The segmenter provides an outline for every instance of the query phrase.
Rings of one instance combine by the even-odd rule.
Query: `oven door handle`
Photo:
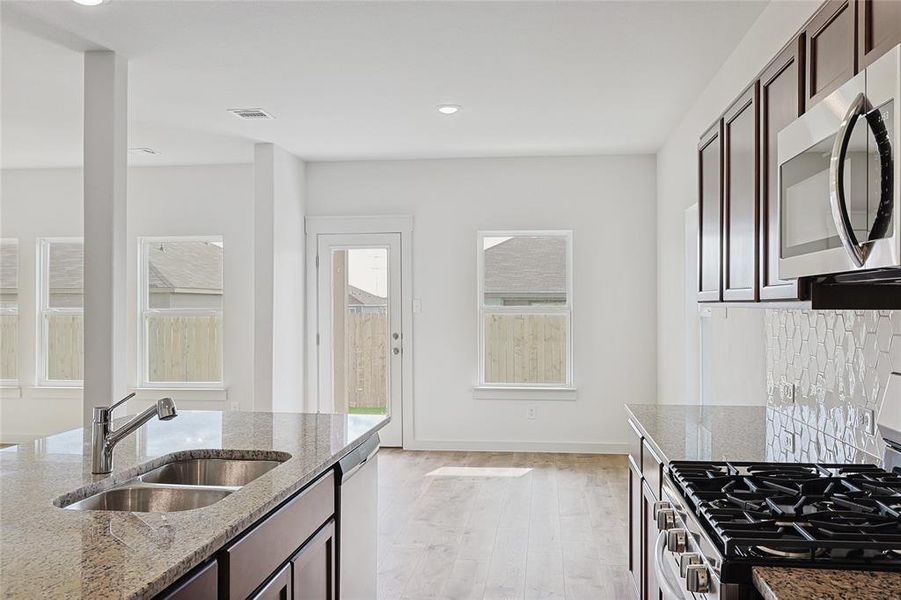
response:
[[[673,584],[669,578],[669,570],[663,566],[664,554],[666,547],[666,543],[667,531],[660,531],[655,545],[654,560],[654,568],[657,579],[663,593],[663,599],[666,600],[670,598],[683,599],[684,597]]]
[[[856,96],[849,107],[843,119],[835,139],[830,160],[830,203],[832,215],[840,241],[858,268],[864,266],[873,246],[860,243],[853,229],[844,192],[844,165],[854,126],[861,117],[865,119],[867,126],[872,129],[880,161],[880,201],[874,221],[869,234],[870,241],[884,236],[891,219],[893,200],[893,162],[891,137],[879,112],[870,115],[871,106],[864,93],[860,92]]]

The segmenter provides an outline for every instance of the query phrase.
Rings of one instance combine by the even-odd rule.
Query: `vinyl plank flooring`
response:
[[[475,600],[498,599],[591,600],[631,598],[627,569],[627,464],[623,457],[534,453],[464,452],[415,452],[387,449],[380,452],[379,600]]]

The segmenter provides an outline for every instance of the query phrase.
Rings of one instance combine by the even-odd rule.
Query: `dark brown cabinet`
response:
[[[778,274],[779,248],[779,206],[777,140],[779,132],[804,112],[804,100],[803,35],[787,47],[765,68],[760,77],[760,185],[759,274],[759,295],[761,300],[790,300],[798,298],[797,280],[781,280]]]
[[[255,594],[252,597],[253,600],[292,600],[295,596],[292,583],[292,576],[290,564],[286,564]]]
[[[643,503],[641,474],[640,467],[634,463],[633,457],[629,456],[629,569],[632,577],[632,581],[638,598],[642,597],[643,566],[642,549],[642,526],[643,520],[642,509]]]
[[[721,264],[722,242],[722,184],[723,180],[722,141],[722,121],[718,120],[701,138],[698,148],[699,213],[698,278],[698,300],[702,302],[717,302],[722,300],[722,281]]]
[[[335,529],[333,520],[325,526],[291,559],[294,587],[294,600],[334,600],[336,579],[335,564]]]
[[[897,0],[857,0],[857,16],[858,20],[857,35],[857,62],[859,70],[865,68],[888,50],[901,43],[901,3]]]
[[[806,98],[807,106],[817,103],[853,76],[857,70],[857,37],[856,0],[830,0],[825,3],[808,24],[803,33],[806,44],[806,73],[807,89]]]
[[[218,596],[218,562],[214,560],[197,568],[159,597],[164,600],[216,600]]]
[[[758,99],[759,87],[755,81],[728,110],[723,119],[723,157],[724,171],[722,264],[723,268],[723,301],[756,301],[758,297],[758,274],[757,270],[759,201],[758,142],[759,138]]]
[[[656,561],[655,549],[657,536],[657,530],[654,512],[654,505],[657,500],[650,487],[645,483],[642,487],[642,501],[644,556],[643,572],[644,576],[644,591],[643,600],[662,600],[662,594],[657,579],[654,561]]]

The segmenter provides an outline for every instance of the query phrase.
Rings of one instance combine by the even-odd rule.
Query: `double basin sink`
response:
[[[140,512],[174,512],[201,508],[215,503],[281,464],[282,460],[256,460],[225,458],[192,458],[166,463],[146,473],[139,475],[116,486],[62,507],[71,510],[94,510]]]

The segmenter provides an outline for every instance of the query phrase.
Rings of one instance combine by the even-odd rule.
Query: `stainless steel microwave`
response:
[[[896,154],[901,145],[901,46],[897,46],[777,134],[780,241],[779,278],[787,279],[901,267],[901,202],[899,198],[899,162]]]

